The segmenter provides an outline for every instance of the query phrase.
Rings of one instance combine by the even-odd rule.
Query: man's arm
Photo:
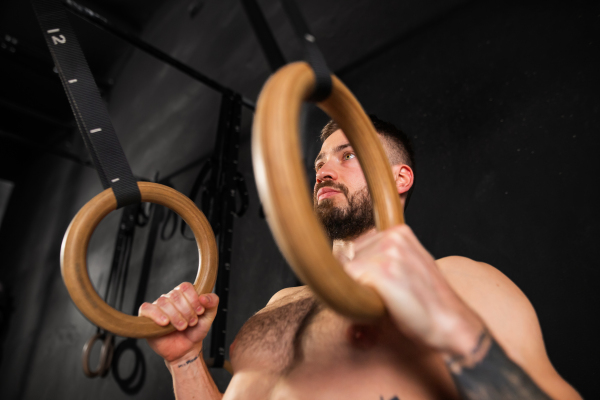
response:
[[[177,330],[165,336],[147,339],[149,345],[157,354],[163,358],[173,378],[174,389],[176,398],[180,400],[189,399],[220,400],[222,396],[213,380],[203,359],[202,348],[202,341],[206,336],[216,315],[219,298],[214,294],[205,294],[198,296],[192,284],[188,283],[183,283],[167,294],[162,296],[153,303],[144,303],[140,308],[138,315],[148,317],[161,326],[165,326],[171,323]]]
[[[442,355],[451,364],[458,362],[460,367],[454,373],[455,380],[465,394],[477,386],[479,393],[484,389],[490,392],[513,394],[534,390],[542,397],[544,392],[556,399],[582,399],[554,370],[546,356],[539,326],[532,307],[516,286],[496,270],[489,266],[488,271],[496,271],[498,279],[490,279],[490,274],[480,273],[481,264],[460,257],[452,258],[451,262],[436,264],[407,225],[400,225],[366,239],[357,246],[355,258],[344,267],[355,279],[375,288],[380,295],[392,319],[404,334],[428,345]],[[523,379],[505,379],[498,381],[506,368]],[[454,280],[448,279],[448,273],[442,273],[444,264],[455,271]],[[468,260],[471,269],[455,262]],[[481,333],[485,331],[492,333],[487,340]],[[472,279],[472,274],[479,273],[479,281]],[[498,346],[494,346],[493,338],[497,339]],[[467,397],[485,399],[490,397]]]
[[[177,400],[194,399],[202,399],[211,400],[222,399],[223,395],[219,391],[207,368],[203,358],[202,349],[193,357],[184,357],[181,359],[170,362],[164,361],[172,376],[175,396]]]
[[[468,355],[455,355],[446,358],[446,362],[452,375],[455,384],[463,399],[474,400],[524,399],[543,400],[551,400],[547,394],[541,390],[526,372],[509,358],[490,334],[485,329],[481,334],[477,344]]]
[[[580,395],[557,373],[547,356],[541,330],[534,308],[520,289],[506,276],[490,265],[474,261],[467,258],[454,256],[438,260],[437,264],[450,285],[463,301],[479,315],[487,327],[470,353],[452,356],[446,355],[450,370],[457,385],[463,392],[463,396],[468,399],[517,398],[528,398],[581,399]]]

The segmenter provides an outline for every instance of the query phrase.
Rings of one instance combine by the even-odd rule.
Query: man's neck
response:
[[[356,238],[351,240],[343,240],[339,239],[334,241],[332,250],[334,257],[343,263],[344,262],[350,261],[354,258],[357,244],[365,239],[374,235],[377,233],[377,230],[374,228],[365,232]]]

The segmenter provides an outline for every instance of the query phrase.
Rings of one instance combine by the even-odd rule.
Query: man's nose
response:
[[[316,172],[317,183],[322,182],[326,180],[334,180],[334,181],[338,179],[338,176],[336,171],[331,161],[329,161],[322,165],[322,167]]]

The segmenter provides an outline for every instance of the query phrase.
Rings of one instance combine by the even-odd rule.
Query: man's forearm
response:
[[[456,357],[446,360],[454,381],[463,399],[474,400],[522,399],[551,400],[549,396],[540,389],[525,371],[510,359],[490,334],[484,331],[481,336],[477,345],[473,350],[472,356],[477,361],[473,362],[461,357]]]
[[[221,400],[222,396],[210,374],[202,356],[202,350],[194,357],[167,364],[173,378],[174,390],[176,399],[181,400],[191,399],[214,400]]]

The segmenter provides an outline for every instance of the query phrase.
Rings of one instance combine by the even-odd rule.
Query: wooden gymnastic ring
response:
[[[82,355],[82,366],[85,375],[91,378],[98,376],[104,376],[110,368],[114,349],[114,335],[109,332],[99,332],[92,336],[84,345]],[[101,339],[103,342],[99,357],[98,364],[95,370],[91,370],[89,364],[91,351],[95,342]]]
[[[176,330],[172,325],[161,327],[148,318],[128,315],[116,310],[105,303],[95,290],[88,275],[86,259],[88,245],[91,235],[100,221],[112,211],[116,209],[116,199],[110,187],[90,200],[76,215],[65,233],[61,250],[61,270],[64,282],[72,299],[81,312],[94,324],[119,336],[134,338],[143,338],[161,336]],[[190,227],[195,236],[199,251],[199,267],[194,286],[198,294],[211,292],[216,281],[218,252],[213,232],[209,223],[202,213],[190,199],[173,189],[163,185],[147,182],[138,182],[142,202],[151,202],[167,207],[176,212]]]
[[[373,289],[359,284],[345,273],[342,266],[333,256],[326,234],[314,215],[312,197],[305,192],[308,182],[301,159],[299,136],[299,120],[302,103],[312,94],[315,83],[315,76],[309,65],[303,62],[286,65],[268,79],[259,96],[253,125],[252,154],[257,186],[270,228],[280,249],[299,278],[310,287],[319,298],[338,313],[358,321],[372,320],[381,316],[386,312],[380,297]],[[402,207],[387,157],[372,123],[352,94],[339,79],[332,75],[333,87],[331,95],[317,105],[337,122],[344,132],[356,153],[365,176],[374,204],[374,212],[377,228],[383,230],[404,222]]]

